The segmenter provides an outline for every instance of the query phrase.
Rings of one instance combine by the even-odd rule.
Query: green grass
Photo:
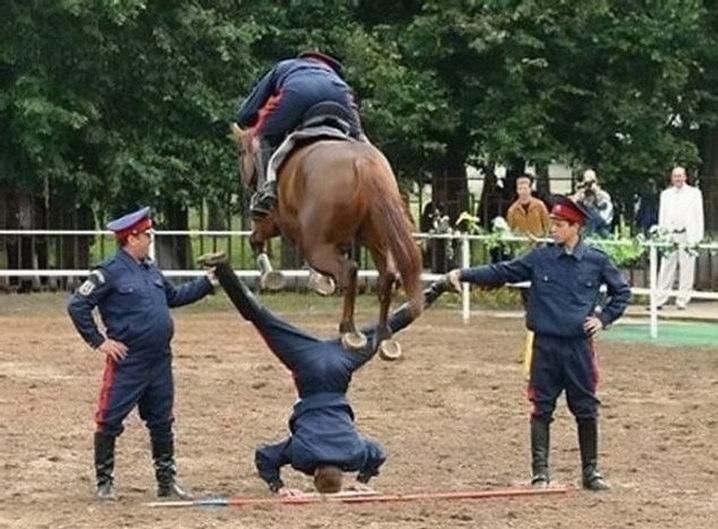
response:
[[[718,324],[701,322],[672,322],[660,321],[658,328],[658,336],[655,340],[650,337],[649,324],[645,323],[636,324],[632,323],[625,323],[614,326],[602,334],[604,338],[608,340],[633,343],[638,342],[650,343],[652,345],[697,347],[711,347],[718,348]]]
[[[283,292],[264,292],[259,295],[261,302],[271,309],[283,313],[312,314],[335,314],[339,316],[342,304],[342,298],[338,293],[324,298],[312,292]],[[38,314],[64,313],[70,294],[65,292],[50,293],[12,294],[0,295],[0,316],[19,315],[32,316]],[[489,291],[472,290],[472,309],[484,308],[493,309],[509,308],[513,309],[520,308],[520,300],[516,289],[505,288]],[[221,289],[217,289],[214,294],[199,302],[179,309],[191,313],[209,313],[217,311],[235,310]],[[356,309],[362,320],[372,318],[378,310],[378,301],[375,293],[364,293],[357,296]],[[461,302],[458,294],[446,293],[433,306],[458,310]],[[394,298],[393,307],[400,305],[405,299],[398,293]]]

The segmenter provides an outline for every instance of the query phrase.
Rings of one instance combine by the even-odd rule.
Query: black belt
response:
[[[672,233],[677,234],[686,233],[687,229],[685,228],[678,230],[673,230]]]

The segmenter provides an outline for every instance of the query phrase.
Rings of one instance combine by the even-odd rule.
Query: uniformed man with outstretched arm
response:
[[[458,291],[461,282],[492,286],[531,280],[526,319],[528,329],[535,333],[528,389],[529,398],[533,404],[531,423],[532,483],[535,487],[547,487],[550,481],[548,461],[549,449],[549,429],[558,396],[565,389],[569,408],[576,419],[581,457],[583,486],[591,491],[609,488],[598,468],[598,443],[597,422],[599,401],[596,395],[598,372],[595,360],[594,335],[622,315],[630,298],[630,289],[620,272],[605,253],[584,243],[581,237],[581,229],[589,213],[565,196],[554,197],[550,216],[551,224],[550,231],[555,244],[539,247],[514,260],[491,265],[451,271],[447,279]],[[601,284],[607,285],[608,302],[598,312]]]
[[[92,270],[89,277],[71,297],[68,308],[71,319],[81,336],[88,344],[106,357],[104,376],[95,418],[97,426],[94,442],[98,499],[117,499],[113,471],[116,438],[123,432],[123,421],[136,405],[149,430],[159,497],[190,497],[175,480],[174,441],[172,432],[174,389],[172,370],[172,354],[170,346],[174,328],[169,309],[195,302],[213,291],[209,277],[201,277],[176,289],[148,257],[152,236],[152,222],[149,208],[143,208],[109,223],[107,227],[115,233],[119,248],[115,255]],[[98,329],[92,314],[96,306],[106,329],[105,335]]]

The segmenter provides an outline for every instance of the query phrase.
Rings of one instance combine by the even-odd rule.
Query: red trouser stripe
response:
[[[267,118],[271,113],[275,111],[279,104],[283,94],[280,92],[279,94],[270,97],[262,108],[259,110],[257,122],[253,128],[253,136],[261,136],[262,132],[262,127]]]
[[[110,399],[110,394],[114,384],[117,365],[113,359],[108,356],[107,355],[101,390],[100,391],[98,406],[95,416],[95,421],[98,426],[100,430],[105,422],[107,409]]]

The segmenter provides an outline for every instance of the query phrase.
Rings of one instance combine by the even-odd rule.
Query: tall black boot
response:
[[[550,482],[550,478],[548,462],[549,458],[549,446],[550,434],[549,421],[531,420],[531,444],[532,466],[532,478],[531,483],[533,487],[540,488],[547,488]]]
[[[176,468],[174,458],[174,443],[171,438],[168,440],[162,440],[152,439],[152,454],[154,462],[155,474],[158,485],[157,494],[158,497],[174,497],[186,500],[192,499],[192,496],[181,487],[175,478],[176,474]]]
[[[257,190],[251,200],[250,206],[251,214],[258,217],[263,217],[269,214],[273,210],[276,205],[277,198],[276,191],[276,181],[267,182],[267,174],[269,161],[274,153],[274,147],[264,140],[260,140],[258,147],[254,154],[254,159],[255,169],[257,173]]]
[[[94,439],[94,453],[96,480],[97,485],[96,492],[97,499],[102,500],[117,500],[117,494],[114,485],[113,471],[114,467],[115,437],[106,435],[100,432],[95,432]]]
[[[611,488],[608,484],[598,470],[598,440],[597,423],[596,419],[577,419],[578,434],[582,468],[582,483],[584,488],[595,491],[605,490]]]

